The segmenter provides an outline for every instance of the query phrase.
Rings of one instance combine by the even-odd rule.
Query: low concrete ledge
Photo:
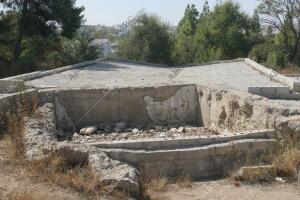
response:
[[[14,81],[12,80],[26,81],[42,77],[51,75],[65,71],[74,69],[84,67],[95,64],[104,60],[105,59],[96,59],[94,60],[88,61],[76,64],[50,70],[46,71],[38,71],[30,73],[20,75],[1,79],[3,81]]]
[[[298,93],[293,93],[288,86],[249,86],[248,89],[248,93],[249,93],[265,97],[271,99],[276,99],[293,100],[300,100],[300,94]]]
[[[208,145],[217,144],[233,141],[248,139],[272,139],[275,134],[275,130],[269,129],[271,130],[265,130],[246,132],[236,133],[230,136],[226,135],[221,135],[206,137],[205,136],[201,137],[196,137],[176,139],[162,140],[133,141],[114,142],[104,143],[95,143],[91,145],[104,149],[117,149],[140,150],[152,150],[150,151],[159,150],[167,150],[183,148],[200,147]]]
[[[171,177],[178,170],[184,174],[190,175],[192,179],[213,178],[221,177],[223,176],[236,167],[240,167],[247,163],[252,162],[257,164],[257,160],[254,158],[259,158],[261,161],[268,162],[268,155],[273,151],[276,140],[272,139],[248,139],[246,140],[240,140],[232,142],[210,145],[202,147],[191,148],[170,150],[149,151],[141,150],[136,151],[132,150],[116,149],[102,149],[109,157],[132,165],[137,166],[147,174],[154,176],[164,176]]]
[[[29,87],[25,85],[23,81],[15,80],[4,80],[0,79],[0,93],[13,93],[17,92],[22,91],[29,88]]]
[[[265,67],[252,60],[248,58],[245,58],[245,63],[251,66],[255,69],[261,72],[270,77],[270,78],[280,82],[290,87],[290,89],[294,90],[296,92],[300,92],[300,82],[296,81],[296,80],[280,74],[273,70]]]
[[[187,64],[179,66],[180,67],[188,67],[201,66],[210,65],[219,64],[232,63],[241,62],[245,62],[245,58],[236,58],[238,59],[226,60],[221,60],[213,61],[205,63],[201,63],[197,64],[198,63]]]

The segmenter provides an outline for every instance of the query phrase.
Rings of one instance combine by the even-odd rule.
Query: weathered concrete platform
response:
[[[272,80],[271,78],[257,70],[243,61],[234,61],[221,63],[197,66],[183,67],[173,68],[161,66],[137,64],[122,62],[99,62],[86,67],[78,68],[39,78],[27,81],[25,83],[38,88],[103,88],[126,87],[137,87],[158,86],[172,84],[199,84],[219,86],[219,87],[236,89],[244,91],[247,91],[248,87],[256,85],[263,86],[284,86],[285,84]]]

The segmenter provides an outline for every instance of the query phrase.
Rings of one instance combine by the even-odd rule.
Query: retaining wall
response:
[[[196,91],[196,87],[193,85],[175,85],[171,86],[138,88],[119,88],[111,90],[99,89],[67,90],[56,91],[54,95],[57,120],[57,124],[59,128],[66,129],[70,128],[70,124],[78,128],[88,125],[95,125],[103,122],[107,123],[126,122],[130,124],[198,124],[198,97]]]
[[[260,161],[268,162],[268,153],[272,151],[274,146],[275,140],[269,139],[249,139],[247,140],[242,140],[226,143],[209,145],[202,147],[189,148],[170,150],[147,151],[143,150],[136,151],[132,150],[116,149],[112,150],[102,149],[109,157],[135,166],[141,169],[146,174],[150,176],[163,177],[165,176],[170,177],[175,177],[179,175],[188,175],[194,179],[213,178],[222,177],[235,168],[243,165],[247,162],[248,164],[253,163],[257,164],[256,158],[263,159]]]

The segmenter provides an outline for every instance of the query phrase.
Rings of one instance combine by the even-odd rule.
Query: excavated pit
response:
[[[58,136],[60,140],[67,139],[76,144],[82,144],[97,147],[111,158],[128,164],[150,175],[172,177],[173,172],[178,170],[196,179],[221,177],[234,168],[247,162],[246,158],[252,157],[268,162],[265,158],[275,142],[272,138],[275,132],[268,127],[253,122],[252,115],[255,115],[252,104],[245,100],[241,101],[235,97],[226,98],[228,91],[215,91],[207,88],[194,85],[169,85],[171,86],[136,88],[118,88],[110,90],[104,89],[64,90],[56,92],[53,97],[54,101],[57,127],[62,130]],[[93,128],[92,132],[84,132],[82,128]],[[237,119],[244,125],[235,124]]]
[[[176,175],[188,175],[194,179],[213,178],[222,177],[232,170],[247,164],[268,163],[276,142],[273,138],[276,134],[294,133],[298,134],[300,125],[300,109],[281,105],[262,97],[235,90],[215,88],[197,85],[170,85],[158,87],[99,89],[44,89],[27,92],[24,100],[30,102],[34,99],[41,107],[41,118],[28,118],[25,128],[26,154],[29,159],[40,159],[55,151],[78,152],[78,156],[85,155],[95,173],[105,182],[115,182],[120,187],[134,193],[139,192],[139,171],[149,176],[164,176],[172,178]],[[17,98],[9,97],[0,102],[3,109],[12,107],[18,102]],[[92,128],[92,132],[82,131],[85,127]]]

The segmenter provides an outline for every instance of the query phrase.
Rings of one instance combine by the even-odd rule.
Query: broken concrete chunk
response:
[[[185,130],[185,128],[183,127],[179,127],[177,131],[177,133],[183,133]]]
[[[132,130],[132,133],[136,134],[139,133],[139,130],[135,128]]]
[[[90,126],[88,127],[83,128],[80,130],[80,134],[86,135],[90,135],[96,132],[97,130],[97,126]]]
[[[177,132],[177,128],[172,128],[171,127],[170,132],[175,133]]]
[[[243,167],[239,170],[237,172],[235,175],[236,179],[242,181],[249,182],[253,182],[270,181],[270,180],[275,178],[276,176],[276,166],[274,165],[265,165],[261,166],[257,166]]]

